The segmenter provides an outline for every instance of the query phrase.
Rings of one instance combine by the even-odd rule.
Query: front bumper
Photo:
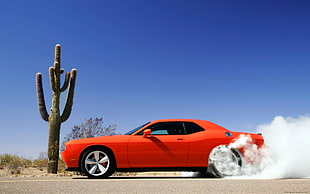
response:
[[[71,169],[77,168],[78,170],[79,166],[79,155],[76,153],[79,153],[75,150],[73,150],[73,146],[67,145],[66,144],[66,149],[61,153],[63,161],[64,161],[68,169],[69,169],[73,168]]]

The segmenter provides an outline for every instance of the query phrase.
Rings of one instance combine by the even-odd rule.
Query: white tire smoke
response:
[[[236,148],[244,146],[244,160],[246,161],[243,166],[241,171],[241,175],[254,178],[305,178],[310,177],[310,153],[308,149],[310,148],[310,117],[304,116],[297,118],[285,118],[277,115],[271,123],[260,125],[255,129],[263,134],[267,147],[265,147],[258,149],[256,145],[252,143],[250,136],[242,136],[234,143],[229,145]]]
[[[256,132],[262,133],[265,141],[265,146],[258,148],[256,144],[253,144],[251,137],[248,135],[242,135],[233,143],[228,146],[237,149],[242,147],[244,150],[241,170],[238,176],[233,177],[229,176],[226,178],[246,178],[261,179],[284,178],[310,178],[310,116],[301,116],[296,118],[276,116],[271,123],[263,124],[256,127]],[[183,172],[181,176],[199,176],[199,173]]]

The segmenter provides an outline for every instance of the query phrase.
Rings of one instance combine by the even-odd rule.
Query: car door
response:
[[[151,130],[151,134],[146,137],[143,137],[143,132],[140,133],[131,137],[128,142],[128,155],[129,165],[131,168],[158,167],[182,167],[186,166],[187,159],[188,155],[188,137],[185,133],[184,128],[184,124],[181,122],[160,122],[149,126],[150,127],[147,128]]]

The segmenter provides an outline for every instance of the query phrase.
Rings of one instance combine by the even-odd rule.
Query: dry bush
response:
[[[48,161],[47,152],[40,152],[38,159],[37,159],[33,161],[33,165],[41,171],[43,171],[43,169],[47,169],[48,163]]]
[[[41,170],[39,171],[43,171],[43,169],[47,168],[48,162],[48,160],[46,159],[36,159],[35,161],[34,159],[33,166],[35,167],[39,169]]]
[[[63,160],[61,159],[59,159],[58,162],[58,172],[64,172],[66,168],[66,166]]]
[[[10,174],[20,174],[24,168],[28,168],[31,165],[32,161],[27,159],[24,159],[18,156],[9,154],[2,154],[4,155],[0,155],[0,169],[4,169]]]
[[[48,165],[48,161],[46,152],[41,152],[38,158],[38,159],[33,160],[25,159],[21,157],[15,155],[7,154],[0,154],[0,167],[1,173],[0,171],[0,176],[6,176],[15,175],[13,176],[19,175],[25,172],[29,172],[26,169],[30,167],[33,168],[31,169],[35,168],[41,171],[45,171],[46,170]],[[64,162],[62,161],[64,160],[59,159],[58,166],[58,171],[59,173],[63,173],[65,175],[70,175],[74,173],[65,172],[66,167]]]

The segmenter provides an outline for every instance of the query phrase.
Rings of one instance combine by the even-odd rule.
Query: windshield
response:
[[[124,134],[125,135],[130,135],[134,133],[143,127],[150,123],[151,122],[148,122],[140,126],[135,128]]]

